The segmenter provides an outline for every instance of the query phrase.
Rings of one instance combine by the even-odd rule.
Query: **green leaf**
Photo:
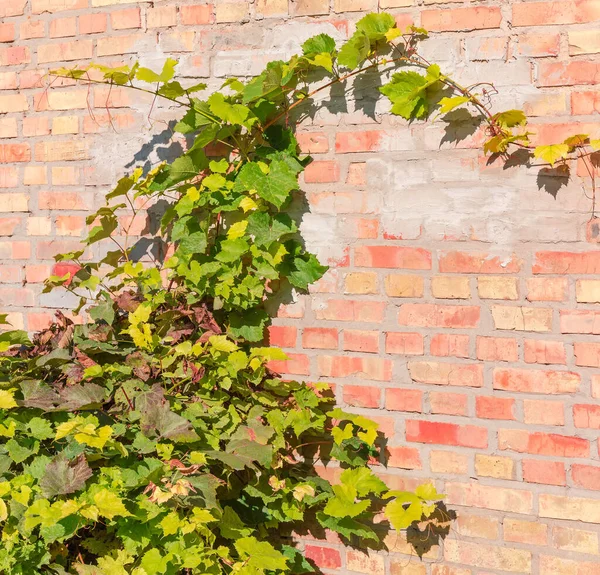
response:
[[[422,118],[426,116],[428,111],[428,106],[426,98],[426,89],[430,84],[425,77],[415,72],[409,71],[394,74],[391,82],[381,87],[380,91],[389,98],[393,105],[391,110],[393,114],[399,115],[409,120],[415,118]]]
[[[358,21],[356,25],[356,29],[364,33],[370,41],[384,40],[390,29],[395,27],[396,23],[394,17],[388,13],[382,12],[380,13],[372,13],[368,14]]]
[[[229,505],[224,508],[223,514],[218,524],[222,536],[228,539],[232,539],[237,540],[251,535],[253,529],[243,523],[237,513]]]
[[[558,160],[566,158],[568,155],[570,147],[566,144],[556,144],[552,145],[537,146],[534,150],[534,157],[544,160],[553,166]]]
[[[110,325],[113,323],[115,317],[114,302],[108,299],[104,299],[94,306],[89,309],[89,313],[92,318],[97,321],[103,321]]]
[[[59,454],[47,466],[44,476],[40,482],[40,486],[45,497],[50,498],[59,495],[64,495],[76,492],[84,488],[86,480],[92,476],[92,471],[88,464],[84,455],[80,455],[71,461],[63,454]]]
[[[246,537],[236,541],[234,545],[241,559],[251,566],[261,570],[285,570],[287,566],[287,561],[286,557],[269,543],[264,541],[259,541],[254,537]]]
[[[367,57],[370,51],[370,42],[368,37],[363,31],[357,31],[341,48],[338,54],[338,63],[352,70],[356,69]]]
[[[331,516],[340,518],[347,517],[353,518],[365,512],[370,506],[370,500],[364,500],[356,502],[357,490],[351,485],[333,485],[332,488],[335,496],[329,499],[323,510],[323,513]]]
[[[265,329],[269,320],[268,314],[262,310],[258,309],[242,313],[232,313],[230,316],[229,332],[236,338],[242,338],[247,341],[254,342],[262,341],[264,339]]]
[[[254,162],[246,163],[242,168],[238,176],[235,181],[234,192],[240,193],[246,191],[256,192],[258,196],[280,208],[288,198],[293,190],[298,189],[297,175],[289,166],[286,162],[279,160],[273,160],[269,166],[268,173],[265,173],[258,163]]]
[[[510,128],[527,124],[527,118],[523,111],[519,110],[509,110],[504,112],[498,113],[493,116],[493,119],[503,128]]]
[[[440,109],[440,113],[444,114],[449,112],[462,105],[470,101],[470,98],[465,96],[458,96],[454,97],[446,97],[442,98],[439,102]]]
[[[254,237],[256,245],[269,247],[274,241],[280,241],[284,236],[297,232],[297,226],[288,214],[276,214],[271,217],[267,212],[254,212],[248,218],[248,226],[246,232]]]
[[[304,55],[327,53],[332,54],[335,50],[336,46],[335,41],[332,37],[323,33],[310,38],[303,43],[302,48]]]
[[[386,484],[380,479],[379,479],[369,468],[361,467],[363,468],[347,469],[341,474],[340,479],[343,483],[351,486],[356,489],[358,496],[363,497],[371,493],[378,495],[387,490]]]
[[[295,258],[294,261],[295,270],[290,273],[288,277],[291,284],[301,289],[307,289],[309,285],[321,278],[328,268],[327,266],[322,266],[313,254],[309,254],[308,260],[300,258]]]
[[[250,109],[248,107],[241,104],[232,104],[227,101],[223,95],[217,92],[210,96],[207,102],[210,108],[211,113],[225,122],[237,125],[246,125],[251,113]]]
[[[110,520],[117,516],[125,517],[131,515],[124,505],[122,499],[115,493],[106,489],[102,489],[94,495],[93,500],[95,505],[98,509],[99,514],[109,519]]]
[[[227,263],[238,261],[244,253],[245,254],[249,249],[249,244],[245,239],[241,238],[235,239],[228,239],[221,241],[216,252],[215,259],[222,262]]]
[[[160,75],[147,68],[139,67],[136,73],[136,79],[148,83],[154,83],[158,82],[163,83],[169,82],[174,76],[175,68],[178,62],[173,59],[169,58],[166,60]]]
[[[423,508],[420,499],[415,495],[407,493],[407,497],[395,499],[389,503],[385,508],[384,514],[389,520],[395,530],[400,530],[408,528],[414,521],[420,521],[423,513]]]

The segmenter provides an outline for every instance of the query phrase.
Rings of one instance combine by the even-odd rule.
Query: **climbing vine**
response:
[[[516,110],[492,115],[477,88],[462,87],[417,54],[417,45],[427,31],[413,27],[401,32],[390,14],[380,13],[361,18],[352,37],[340,48],[324,33],[304,42],[301,55],[268,64],[263,73],[247,82],[232,78],[205,99],[198,97],[206,85],[183,86],[175,77],[176,61],[168,59],[159,73],[137,65],[109,68],[95,64],[78,69],[54,71],[57,76],[143,91],[165,99],[185,111],[174,130],[189,137],[192,145],[178,158],[146,172],[139,168],[121,179],[106,197],[106,205],[86,219],[90,229],[80,251],[56,256],[62,273],[47,280],[45,290],[64,289],[76,295],[89,321],[77,325],[60,313],[50,328],[32,336],[15,330],[0,334],[0,482],[0,573],[23,574],[134,575],[303,573],[315,570],[294,543],[293,534],[308,531],[318,538],[330,529],[352,544],[378,546],[387,530],[411,529],[431,545],[448,531],[442,498],[429,483],[412,493],[390,490],[376,472],[385,461],[376,423],[336,407],[328,384],[281,380],[268,363],[287,359],[283,351],[263,344],[271,312],[292,291],[304,291],[327,271],[303,245],[289,205],[299,193],[299,177],[311,158],[300,154],[294,133],[295,109],[312,102],[316,94],[367,72],[397,70],[380,90],[391,102],[391,112],[412,121],[449,113],[461,106],[487,126],[486,153],[507,157],[513,147],[565,170],[574,155],[586,161],[600,143],[580,134],[558,145],[531,147],[525,114]],[[151,204],[165,207],[152,234],[152,260],[134,257],[133,232]],[[92,262],[89,247],[101,243],[103,258]]]

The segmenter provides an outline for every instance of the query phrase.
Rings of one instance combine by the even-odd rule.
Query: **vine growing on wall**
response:
[[[567,166],[572,155],[586,158],[600,143],[582,134],[555,146],[530,147],[525,115],[515,110],[492,115],[475,88],[464,88],[417,54],[418,41],[427,33],[418,27],[400,31],[391,15],[382,12],[361,18],[352,37],[340,48],[324,33],[305,41],[301,55],[268,64],[263,73],[249,81],[229,78],[220,90],[201,100],[204,84],[185,87],[175,79],[176,62],[168,59],[160,73],[137,65],[109,68],[96,64],[79,69],[54,71],[58,76],[134,89],[167,99],[185,111],[174,129],[190,138],[193,144],[178,158],[146,172],[139,168],[120,180],[106,198],[106,204],[86,219],[90,229],[80,251],[56,256],[70,271],[47,280],[45,290],[64,289],[76,295],[89,321],[78,326],[59,312],[55,324],[30,338],[26,333],[11,330],[0,335],[0,512],[0,572],[15,574],[141,575],[214,574],[260,575],[311,572],[314,567],[294,544],[293,533],[308,532],[321,538],[328,529],[355,545],[379,545],[386,531],[410,528],[432,544],[448,531],[441,495],[428,483],[412,493],[390,490],[369,464],[385,463],[375,422],[335,407],[329,385],[280,380],[268,362],[287,358],[281,350],[263,345],[270,312],[287,292],[304,291],[327,271],[304,246],[289,206],[299,191],[299,177],[311,158],[300,154],[294,133],[295,111],[332,86],[373,71],[398,70],[380,90],[392,103],[391,112],[411,120],[447,114],[462,105],[487,124],[486,152],[505,156],[515,146],[553,165]],[[134,223],[160,200],[167,207],[152,238],[158,255],[153,262],[136,260],[131,244]],[[101,244],[103,258],[90,262],[89,247]],[[323,463],[335,472],[318,475]]]

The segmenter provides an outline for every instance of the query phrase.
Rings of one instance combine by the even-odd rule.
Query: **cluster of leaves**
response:
[[[77,325],[60,313],[51,327],[30,339],[24,332],[8,331],[0,335],[0,481],[0,573],[23,574],[134,575],[302,573],[314,569],[294,545],[293,533],[309,531],[318,536],[330,529],[349,541],[376,544],[388,528],[399,530],[437,520],[441,495],[429,484],[412,493],[391,491],[368,465],[379,459],[377,424],[335,407],[328,385],[282,381],[268,366],[269,361],[286,359],[283,351],[263,345],[270,307],[294,290],[305,290],[327,270],[303,246],[290,206],[299,189],[298,178],[311,158],[300,156],[293,130],[286,121],[292,108],[311,98],[310,81],[325,76],[339,82],[378,64],[383,53],[399,64],[412,61],[413,39],[424,31],[410,30],[403,37],[388,14],[371,14],[360,21],[353,37],[338,51],[332,38],[321,34],[303,44],[303,53],[286,62],[271,62],[261,75],[245,83],[233,78],[204,101],[195,96],[204,86],[184,87],[174,79],[175,61],[168,60],[160,74],[138,66],[110,69],[96,65],[81,70],[59,70],[58,75],[144,89],[133,82],[155,86],[146,90],[186,107],[176,129],[192,142],[183,155],[146,173],[139,169],[122,179],[106,197],[106,205],[87,219],[91,228],[79,251],[58,256],[72,271],[49,279],[45,289],[65,289],[77,295],[91,322]],[[385,89],[399,114],[422,116],[425,99],[442,76],[436,66],[427,66],[427,77],[399,75]],[[155,261],[135,259],[129,232],[136,218],[145,217],[147,205],[165,207],[151,236]],[[85,251],[101,241],[104,257],[91,263]],[[334,467],[335,482],[318,475],[318,461]]]

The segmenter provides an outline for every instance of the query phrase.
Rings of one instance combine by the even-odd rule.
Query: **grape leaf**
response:
[[[58,454],[47,466],[44,475],[40,482],[40,486],[45,497],[51,498],[57,495],[64,495],[76,492],[83,488],[87,479],[92,476],[92,471],[88,464],[84,455],[82,454],[70,461],[64,454]]]
[[[414,521],[419,521],[422,516],[422,501],[415,495],[407,493],[407,497],[395,499],[386,505],[384,513],[386,518],[388,518],[395,530],[400,530],[408,528]],[[404,507],[408,502],[408,507]]]
[[[274,160],[270,163],[268,174],[263,171],[257,162],[251,162],[244,165],[235,181],[234,188],[234,192],[254,191],[262,198],[280,208],[287,199],[292,191],[298,188],[297,176],[286,162],[279,160]]]
[[[335,40],[329,35],[322,33],[306,40],[302,45],[303,55],[313,54],[328,53],[330,54],[334,52],[336,47]]]
[[[565,144],[555,144],[551,145],[547,145],[537,146],[534,150],[534,157],[544,160],[553,166],[558,160],[566,158],[569,152],[569,145]]]
[[[338,55],[338,63],[341,65],[353,70],[363,63],[370,51],[370,42],[368,37],[363,31],[358,31],[340,48]]]
[[[379,13],[370,13],[365,16],[356,23],[356,29],[364,33],[368,38],[371,41],[383,40],[390,29],[396,26],[396,22],[393,16],[388,13],[383,12]]]
[[[444,114],[449,112],[461,105],[465,103],[470,101],[470,98],[465,96],[457,96],[455,97],[446,97],[442,98],[439,102],[440,109],[440,113]]]
[[[169,82],[174,76],[176,64],[179,62],[169,57],[166,61],[160,74],[157,73],[147,68],[141,67],[137,69],[136,75],[136,79],[148,83],[157,83],[155,82],[165,83]]]
[[[494,114],[493,119],[503,128],[510,128],[527,124],[527,118],[523,111],[519,110],[510,110]]]
[[[393,105],[391,111],[395,114],[409,120],[415,118],[421,118],[426,116],[428,110],[428,106],[426,98],[426,89],[429,84],[425,77],[415,72],[408,71],[394,74],[390,83],[380,87],[380,91],[389,98]]]
[[[291,284],[301,289],[307,289],[309,285],[321,278],[328,268],[326,266],[322,266],[314,255],[310,253],[308,260],[300,258],[295,258],[294,261],[295,270],[289,273],[288,278]]]
[[[286,557],[269,543],[264,541],[259,541],[254,537],[246,537],[238,540],[234,543],[236,549],[240,557],[248,563],[246,564],[261,570],[284,570],[287,566],[287,561]]]

